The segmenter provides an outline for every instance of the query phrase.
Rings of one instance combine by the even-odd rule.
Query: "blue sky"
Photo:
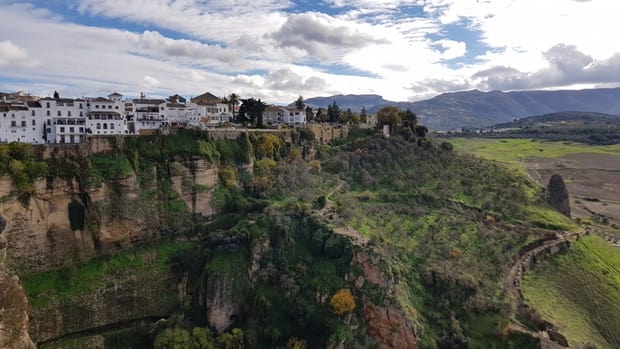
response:
[[[24,91],[43,96],[51,95],[56,89],[64,96],[93,96],[118,91],[128,96],[136,96],[143,92],[150,96],[165,96],[177,93],[190,97],[207,91],[223,96],[234,92],[244,97],[255,97],[277,103],[290,103],[299,95],[306,97],[346,94],[375,93],[392,100],[419,100],[442,93],[469,89],[504,90],[588,88],[620,85],[620,42],[614,38],[620,30],[620,21],[616,20],[620,2],[613,0],[303,0],[77,0],[16,1],[0,0],[0,91]]]

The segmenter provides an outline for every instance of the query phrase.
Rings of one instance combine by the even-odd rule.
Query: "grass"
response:
[[[546,319],[559,326],[560,332],[568,338],[571,347],[576,344],[593,343],[600,349],[620,348],[620,280],[620,249],[611,246],[597,236],[586,236],[574,243],[568,252],[554,257],[546,265],[538,267],[525,275],[522,286],[526,300]]]
[[[448,141],[454,146],[457,151],[489,160],[493,160],[504,163],[513,169],[523,172],[523,161],[530,157],[543,157],[548,158],[559,157],[571,154],[589,153],[615,155],[620,156],[620,145],[598,146],[593,146],[579,143],[559,142],[549,142],[526,139],[494,139],[472,138],[453,138]]]
[[[97,289],[104,287],[120,277],[142,272],[153,272],[164,273],[168,271],[168,261],[174,252],[191,247],[190,243],[163,243],[150,248],[142,248],[132,251],[123,252],[109,257],[102,257],[91,260],[85,263],[70,267],[47,271],[30,275],[23,279],[23,283],[31,308],[42,308],[56,302],[60,302],[92,292]],[[154,259],[148,256],[153,253]]]

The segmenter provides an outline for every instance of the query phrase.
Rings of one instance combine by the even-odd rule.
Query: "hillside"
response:
[[[597,236],[587,236],[574,244],[569,251],[552,259],[548,264],[535,269],[526,275],[523,284],[524,295],[530,304],[545,318],[553,322],[561,328],[563,333],[569,340],[571,347],[588,343],[595,344],[598,349],[611,349],[620,347],[620,292],[620,277],[620,252],[618,247],[613,247]]]
[[[540,126],[563,126],[608,125],[620,125],[620,116],[600,113],[573,111],[562,111],[564,112],[559,112],[527,117],[505,123],[500,123],[495,125],[496,128],[518,128]]]
[[[218,349],[235,340],[248,348],[300,347],[323,348],[347,347],[414,348],[536,348],[536,337],[512,329],[511,300],[503,294],[502,281],[521,247],[557,231],[574,228],[572,222],[546,205],[539,189],[523,175],[499,165],[453,152],[451,145],[396,132],[390,139],[373,136],[375,132],[358,130],[325,146],[316,143],[310,130],[292,130],[282,134],[240,133],[236,139],[213,140],[208,133],[183,131],[169,135],[111,140],[110,146],[97,154],[57,147],[51,158],[46,147],[40,156],[30,147],[12,143],[1,154],[8,165],[0,169],[15,188],[5,193],[2,215],[7,223],[3,228],[8,266],[19,273],[30,304],[30,334],[42,348],[80,348],[96,340],[105,348],[154,346],[158,349],[174,347],[169,343],[192,340],[215,343]],[[40,206],[31,217],[23,217],[21,205],[29,209]]]
[[[384,106],[391,105],[396,106],[401,109],[409,109],[416,113],[422,122],[431,129],[438,130],[458,129],[464,127],[482,127],[511,121],[515,118],[520,118],[572,110],[576,110],[614,115],[620,115],[620,88],[603,88],[599,89],[550,91],[519,91],[507,92],[497,91],[483,92],[476,90],[442,94],[427,100],[412,102],[393,102],[384,100],[380,95],[339,95],[328,97],[309,98],[306,102],[312,106],[325,107],[334,101],[343,109],[350,108],[355,111],[359,111],[363,106],[371,113],[375,113]]]
[[[359,112],[363,107],[368,109],[374,106],[395,103],[384,99],[378,95],[333,95],[335,96],[323,97],[315,97],[306,99],[304,103],[314,108],[326,108],[335,101],[342,111],[348,108],[355,112]]]

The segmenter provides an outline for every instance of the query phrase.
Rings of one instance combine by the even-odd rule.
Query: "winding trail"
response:
[[[521,288],[521,282],[524,273],[535,265],[537,260],[543,259],[560,251],[561,247],[569,244],[571,240],[578,239],[584,232],[573,233],[569,232],[562,232],[552,236],[540,239],[523,247],[519,252],[517,259],[505,277],[503,284],[504,291],[513,298],[512,307],[513,313],[518,313],[521,308],[530,308],[524,298]],[[524,324],[515,319],[516,323],[512,324],[512,329],[529,334],[539,339],[541,344],[541,348],[566,348],[554,342],[550,338],[549,332],[552,331],[558,332],[552,323],[545,321],[548,325],[546,329],[541,331],[536,332],[528,329]]]

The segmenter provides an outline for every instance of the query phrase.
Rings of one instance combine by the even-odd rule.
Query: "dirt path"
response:
[[[567,244],[570,240],[579,238],[584,232],[574,233],[564,232],[548,238],[544,238],[536,241],[522,248],[518,254],[518,258],[510,269],[504,279],[503,286],[505,292],[513,298],[512,307],[515,314],[522,308],[530,308],[525,300],[520,286],[522,279],[524,273],[535,265],[536,261],[551,255],[560,250],[561,245]],[[554,325],[550,323],[545,330],[536,332],[529,330],[523,323],[517,322],[510,326],[514,330],[527,333],[539,339],[541,343],[541,347],[548,348],[563,348],[565,347],[551,341],[549,331],[558,332]]]

